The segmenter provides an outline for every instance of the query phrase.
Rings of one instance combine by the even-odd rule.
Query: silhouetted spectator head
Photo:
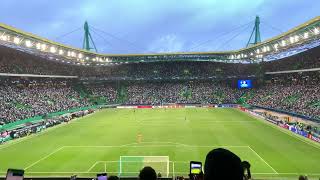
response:
[[[207,180],[243,180],[244,174],[242,163],[239,157],[230,151],[222,148],[218,148],[211,151],[207,154],[205,162],[204,171],[204,179]]]
[[[119,177],[117,176],[110,176],[109,175],[108,180],[119,180]]]
[[[308,177],[306,176],[300,175],[299,178],[299,180],[308,180]]]
[[[243,170],[244,168],[244,173],[246,178],[247,179],[251,179],[251,172],[250,168],[251,166],[249,162],[247,161],[243,161],[242,164]],[[245,173],[246,171],[247,173],[246,175]]]
[[[140,180],[155,180],[157,179],[157,175],[155,171],[152,167],[148,166],[144,167],[140,172],[139,177]]]

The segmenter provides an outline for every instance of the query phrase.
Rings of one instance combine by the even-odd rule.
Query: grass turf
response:
[[[119,163],[120,156],[170,156],[169,171],[171,176],[174,170],[175,175],[188,175],[190,160],[200,161],[204,162],[205,156],[212,148],[223,147],[235,152],[243,160],[247,160],[251,163],[253,176],[259,178],[269,178],[282,177],[279,179],[296,179],[299,174],[307,174],[311,177],[320,177],[320,146],[315,143],[272,125],[235,109],[221,109],[194,108],[187,109],[106,109],[64,125],[52,128],[44,132],[11,142],[0,147],[0,175],[4,176],[7,168],[22,168],[26,170],[26,176],[69,176],[73,174],[92,177],[98,172],[102,172],[106,170],[112,174],[118,175],[119,168],[129,166],[125,171],[134,171],[147,163],[138,162],[132,167],[125,162]],[[160,170],[166,163],[154,163],[153,166]],[[142,141],[138,143],[138,134],[142,134]],[[124,171],[122,175],[137,175]]]

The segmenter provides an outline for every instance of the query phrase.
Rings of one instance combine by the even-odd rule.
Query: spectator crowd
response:
[[[296,73],[280,75],[263,75],[267,83],[261,84],[250,90],[240,90],[230,85],[232,80],[247,78],[251,75],[256,75],[257,82],[264,72],[302,69],[315,68],[320,68],[320,59],[319,47],[315,48],[294,56],[275,61],[250,64],[214,62],[188,61],[174,61],[146,63],[125,63],[108,66],[87,66],[63,63],[49,58],[45,59],[4,47],[0,47],[0,73],[30,74],[43,75],[56,75],[77,76],[81,78],[75,81],[88,82],[85,78],[104,78],[112,80],[98,84],[94,81],[82,86],[82,91],[69,84],[53,83],[46,79],[46,83],[27,84],[23,83],[18,84],[11,81],[3,81],[6,77],[0,78],[0,125],[22,119],[28,118],[53,112],[92,105],[93,101],[88,98],[102,100],[106,103],[141,104],[186,103],[211,104],[238,103],[241,97],[247,96],[246,103],[259,106],[293,112],[315,118],[320,118],[319,74],[317,70],[312,73]],[[120,81],[111,81],[115,78]],[[22,77],[19,82],[26,79]],[[85,92],[82,98],[81,92]],[[126,81],[127,77],[131,80]]]
[[[52,83],[40,84],[27,84],[29,85],[21,84],[18,85],[14,84],[0,84],[0,124],[4,124],[12,122],[23,119],[30,118],[36,116],[43,116],[49,113],[66,110],[79,107],[88,106],[89,104],[86,99],[80,99],[79,93],[72,89],[71,87],[64,84],[56,83]]]
[[[201,82],[197,81],[175,82],[143,82],[125,83],[118,85],[115,83],[92,84],[80,86],[80,91],[78,85],[56,81],[20,83],[1,83],[0,88],[0,123],[5,124],[18,120],[60,111],[76,108],[89,106],[95,104],[89,99],[102,98],[105,104],[110,104],[119,103],[130,105],[157,105],[174,103],[183,104],[230,104],[241,103],[240,99],[246,97],[247,104],[291,112],[315,118],[320,118],[320,93],[319,78],[315,76],[294,76],[289,79],[281,79],[284,77],[288,78],[288,75],[271,80],[264,85],[251,89],[241,89],[233,88],[225,82],[221,81],[207,81]],[[83,96],[80,94],[86,92]]]

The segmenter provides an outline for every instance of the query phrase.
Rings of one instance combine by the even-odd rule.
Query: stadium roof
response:
[[[166,53],[144,54],[101,54],[76,48],[52,41],[15,28],[4,24],[0,24],[0,44],[36,55],[65,62],[81,65],[107,65],[137,62],[173,61],[185,60],[198,61],[211,61],[234,62],[258,62],[264,60],[269,60],[278,59],[284,56],[289,56],[303,51],[309,48],[309,46],[318,46],[320,38],[320,16],[317,17],[286,32],[275,37],[252,46],[238,50],[215,52],[186,52]]]

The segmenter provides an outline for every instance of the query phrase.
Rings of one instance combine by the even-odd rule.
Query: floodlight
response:
[[[295,39],[292,35],[289,39],[290,43],[294,43],[295,41]]]
[[[83,58],[83,54],[79,53],[78,56],[81,60]]]
[[[63,55],[64,53],[64,52],[61,48],[59,51],[59,55]]]
[[[4,35],[4,33],[1,37],[1,40],[5,41],[9,41],[10,40],[10,36],[8,35]]]
[[[13,41],[15,44],[19,44],[20,42],[20,38],[18,37],[14,37]]]
[[[265,45],[262,50],[264,52],[268,51],[267,50]]]
[[[25,42],[25,46],[28,47],[32,47],[32,42],[30,40],[26,40]]]
[[[36,46],[37,49],[41,49],[41,43],[37,43]]]
[[[86,57],[86,60],[89,60],[89,57]]]
[[[71,54],[72,57],[76,57],[76,53],[72,51]]]
[[[56,48],[52,46],[51,48],[50,46],[50,51],[51,53],[55,53],[56,52]]]
[[[42,44],[41,46],[41,50],[46,50],[47,46],[46,44]]]

